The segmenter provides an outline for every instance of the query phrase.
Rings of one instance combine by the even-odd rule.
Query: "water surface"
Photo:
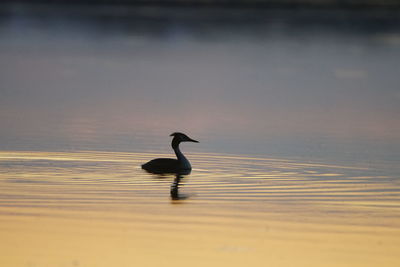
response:
[[[400,58],[400,20],[397,11],[292,10],[178,9],[107,7],[96,9],[88,7],[31,7],[12,5],[1,9],[0,22],[0,233],[1,265],[12,266],[320,266],[398,266],[400,241],[400,187],[399,180],[400,136],[398,75]],[[182,146],[193,166],[192,173],[181,178],[178,184],[175,175],[153,175],[141,170],[140,165],[154,157],[171,157],[168,134],[181,130],[201,143]]]
[[[117,266],[145,265],[153,266],[157,264],[201,266],[205,264],[217,264],[223,266],[239,266],[249,261],[256,266],[268,264],[284,266],[339,266],[374,266],[378,265],[395,266],[399,263],[398,250],[400,239],[400,201],[398,177],[389,175],[382,169],[373,169],[268,158],[205,154],[191,154],[192,163],[195,167],[190,175],[182,178],[179,187],[180,200],[173,200],[169,194],[175,176],[149,174],[137,166],[156,155],[150,154],[103,152],[1,152],[0,185],[2,189],[0,208],[3,261],[7,266]]]

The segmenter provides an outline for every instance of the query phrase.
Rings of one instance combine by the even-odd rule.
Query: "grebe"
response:
[[[190,172],[191,168],[191,164],[179,149],[179,144],[182,142],[194,142],[198,143],[199,142],[190,138],[185,134],[178,132],[176,132],[169,135],[174,137],[172,140],[171,145],[178,159],[162,158],[154,159],[142,165],[142,169],[152,173],[175,173]]]

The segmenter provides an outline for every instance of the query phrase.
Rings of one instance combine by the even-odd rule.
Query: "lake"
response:
[[[1,265],[9,266],[264,266],[398,266],[400,241],[400,115],[398,79],[400,56],[400,16],[397,10],[260,9],[127,7],[123,6],[52,6],[2,5],[0,15],[0,206]],[[180,145],[193,166],[192,173],[183,176],[150,174],[140,168],[141,164],[158,157],[173,157],[169,134],[176,131],[184,132],[201,143],[187,143]]]

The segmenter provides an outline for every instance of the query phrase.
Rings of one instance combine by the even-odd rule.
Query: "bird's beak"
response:
[[[189,138],[188,139],[187,141],[192,142],[199,143],[199,141]]]

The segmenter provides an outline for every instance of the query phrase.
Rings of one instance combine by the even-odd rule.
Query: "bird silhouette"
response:
[[[171,145],[176,155],[177,159],[165,158],[160,158],[154,159],[142,165],[141,168],[151,173],[161,174],[162,173],[182,173],[180,174],[190,173],[191,169],[191,165],[187,158],[183,154],[180,150],[179,145],[182,142],[193,142],[198,143],[198,141],[192,139],[185,134],[178,132],[176,132],[169,135],[174,137],[172,140]]]

